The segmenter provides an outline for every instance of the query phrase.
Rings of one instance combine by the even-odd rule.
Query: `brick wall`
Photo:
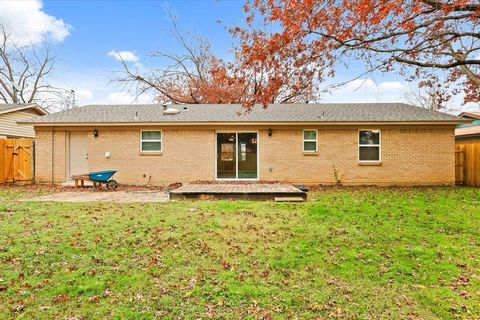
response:
[[[292,129],[272,127],[274,133],[269,137],[267,128],[258,129],[259,135],[259,176],[261,180],[273,180],[298,183],[334,183],[334,165],[343,184],[411,185],[416,184],[454,184],[454,131],[453,127],[439,128],[426,127],[408,128],[381,127],[381,165],[371,166],[358,165],[358,128],[334,128],[318,127],[318,153],[311,155],[303,154],[303,128]],[[89,148],[89,171],[111,168],[120,169],[114,178],[121,183],[143,184],[148,182],[161,185],[176,182],[186,182],[194,180],[213,180],[215,176],[215,130],[228,128],[163,128],[163,153],[156,155],[141,155],[140,150],[140,129],[99,129],[99,134],[96,138],[88,130]],[[38,129],[36,139],[36,176],[38,182],[51,182],[52,131]],[[55,131],[54,147],[54,182],[63,182],[68,174],[68,130]],[[227,130],[249,130],[245,126]],[[110,152],[111,158],[105,158],[105,152]]]
[[[358,161],[358,128],[348,129],[318,129],[318,153],[313,155],[304,155],[302,142],[303,130],[274,130],[271,137],[262,132],[263,149],[260,157],[261,178],[267,180],[286,180],[299,183],[335,183],[334,166],[343,184],[368,184],[391,185],[432,184],[454,184],[454,144],[453,129],[397,129],[381,128],[381,165],[360,165]]]
[[[213,130],[188,130],[174,129],[163,131],[162,154],[140,154],[140,135],[139,130],[125,131],[112,131],[100,130],[97,138],[90,136],[89,143],[89,168],[94,171],[109,168],[120,169],[114,178],[119,181],[125,181],[132,184],[144,184],[148,182],[155,184],[167,184],[180,181],[207,180],[214,178],[214,156],[215,134]],[[112,153],[110,158],[105,158],[106,151]]]
[[[66,174],[67,156],[66,150],[67,148],[67,132],[64,130],[57,130],[53,131],[50,129],[48,130],[36,130],[35,139],[35,178],[37,182],[44,183],[52,183],[52,178],[54,183],[61,183],[65,181]]]

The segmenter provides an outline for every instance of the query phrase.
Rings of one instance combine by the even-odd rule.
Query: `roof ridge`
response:
[[[161,104],[112,104],[108,105],[92,104],[70,109],[37,119],[30,123],[81,123],[86,124],[109,123],[186,123],[293,123],[308,122],[313,123],[340,122],[350,123],[357,122],[394,122],[398,123],[407,122],[462,122],[461,118],[441,112],[436,112],[402,102],[392,103],[327,103],[305,104],[275,104],[266,108],[258,107],[253,108],[251,112],[242,113],[241,104],[186,104],[168,105],[182,110],[176,115],[163,115]]]
[[[267,107],[272,106],[299,106],[297,105],[307,106],[344,105],[405,105],[419,107],[408,103],[402,102],[319,102],[317,103],[278,103],[268,104]],[[130,106],[161,106],[165,105],[170,106],[182,106],[186,105],[191,106],[242,106],[242,103],[211,103],[213,104],[205,103],[198,103],[200,104],[193,103],[171,104],[161,104],[151,103],[149,104],[88,104],[76,107],[77,108],[81,107],[94,106],[123,106],[127,107]],[[256,104],[256,106],[260,106],[262,104]]]

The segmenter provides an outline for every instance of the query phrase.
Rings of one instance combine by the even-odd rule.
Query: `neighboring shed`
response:
[[[30,119],[34,116],[39,116],[48,114],[45,110],[36,104],[0,104],[0,138],[35,138],[35,133],[32,125],[19,125],[17,122],[23,121],[27,119]]]
[[[470,123],[458,123],[455,130],[456,154],[456,176],[457,184],[461,184],[469,186],[480,186],[480,111],[475,112],[462,112],[459,116],[471,121]]]
[[[457,143],[480,142],[480,111],[475,112],[462,112],[459,116],[471,121],[471,123],[463,123],[457,124],[455,132],[455,138]]]

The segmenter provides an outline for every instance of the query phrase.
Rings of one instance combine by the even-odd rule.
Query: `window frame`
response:
[[[317,153],[318,151],[318,129],[303,129],[302,134],[302,144],[303,144],[302,148],[304,153]],[[305,132],[307,131],[314,131],[316,135],[315,139],[305,139]],[[305,150],[305,142],[315,142],[315,150]]]
[[[261,155],[260,150],[261,145],[260,143],[261,139],[260,135],[260,131],[256,130],[233,130],[235,131],[227,130],[215,130],[215,153],[214,160],[215,158],[214,164],[215,180],[222,181],[256,181],[260,180],[260,159]],[[235,178],[218,178],[218,169],[217,165],[218,161],[218,133],[234,133],[236,138],[236,147],[238,144],[238,133],[256,133],[257,137],[257,178],[238,178],[238,152],[235,156],[236,160],[235,168],[236,172]]]
[[[381,148],[382,142],[382,130],[380,129],[375,129],[369,128],[371,129],[358,129],[357,137],[358,147],[358,162],[361,163],[380,163],[382,160],[382,146]],[[379,135],[379,143],[377,144],[361,144],[360,141],[360,133],[364,131],[378,131]],[[361,147],[378,147],[379,153],[379,155],[378,160],[361,160],[360,157],[360,153]]]
[[[163,130],[140,130],[140,153],[162,153],[164,148],[163,143]],[[160,150],[143,150],[143,142],[160,142]],[[150,140],[144,140],[143,137],[143,132],[160,132],[160,139]]]

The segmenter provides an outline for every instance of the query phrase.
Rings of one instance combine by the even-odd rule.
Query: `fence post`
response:
[[[5,158],[5,153],[6,153],[5,149],[5,145],[6,139],[0,139],[0,183],[5,183],[5,165],[6,167]]]
[[[455,147],[455,184],[458,185],[464,185],[465,181],[465,149],[464,145],[460,145],[458,143]]]
[[[31,147],[31,154],[32,164],[31,162],[32,168],[31,167],[32,172],[32,183],[34,183],[36,182],[35,169],[36,153],[35,155],[35,141],[33,141]]]

